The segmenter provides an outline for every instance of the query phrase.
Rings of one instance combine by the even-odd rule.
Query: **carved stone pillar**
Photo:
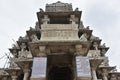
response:
[[[96,73],[96,69],[100,64],[102,61],[102,59],[96,58],[98,59],[91,58],[90,61],[91,66],[92,70],[92,74],[93,80],[98,80],[97,77]]]
[[[24,76],[23,80],[28,80],[29,74],[29,69],[24,69]]]
[[[11,76],[12,80],[17,80],[17,76]]]
[[[108,80],[107,75],[108,77],[108,73],[107,69],[102,69],[103,76],[103,80]]]
[[[96,71],[96,69],[94,68],[92,68],[92,72],[93,80],[97,80]]]
[[[27,60],[27,58],[25,61],[21,61],[20,63],[20,61],[16,63],[21,67],[21,68],[24,74],[23,80],[29,80],[28,77],[29,79],[29,74],[32,62],[32,60],[30,59]]]
[[[108,74],[111,70],[115,69],[115,66],[111,67],[112,66],[99,66],[99,67],[101,70],[103,78],[103,80],[108,80]]]

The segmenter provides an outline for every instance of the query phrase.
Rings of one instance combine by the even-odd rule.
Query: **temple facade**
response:
[[[37,14],[38,21],[36,23],[35,27],[30,27],[30,29],[26,31],[26,35],[22,37],[21,35],[18,40],[9,50],[13,57],[10,57],[10,59],[9,63],[10,63],[9,67],[4,69],[0,69],[0,80],[120,80],[120,73],[116,71],[116,66],[110,66],[109,64],[109,60],[106,54],[109,48],[104,44],[106,43],[102,44],[101,43],[102,40],[98,37],[97,37],[92,34],[93,30],[92,31],[88,25],[86,28],[81,20],[81,16],[82,12],[77,7],[74,11],[71,4],[67,3],[63,3],[59,1],[58,2],[50,4],[46,4],[46,6],[45,10],[44,10],[40,8],[40,10]]]

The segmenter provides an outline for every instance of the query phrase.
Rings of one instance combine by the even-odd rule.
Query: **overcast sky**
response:
[[[110,48],[106,55],[110,57],[109,58],[110,65],[115,65],[120,69],[120,47],[120,7],[120,0],[60,0],[58,1],[69,3],[72,3],[74,9],[77,7],[84,12],[82,12],[82,18],[81,18],[85,26],[90,26],[90,29],[92,29],[94,35],[100,37],[101,40],[102,38],[102,43],[106,43],[106,46],[110,47]],[[47,3],[51,3],[56,2],[59,0],[0,0],[0,56],[2,57],[6,52],[8,55],[9,51],[8,48],[11,48],[11,46],[14,42],[13,40],[17,41],[19,36],[23,36],[26,34],[26,30],[28,30],[30,26],[33,27],[35,26],[35,22],[37,21],[36,11],[37,13],[39,10],[39,8],[41,8],[45,9],[45,4]],[[5,63],[6,57],[3,58],[5,59],[0,59],[0,67],[3,67]]]

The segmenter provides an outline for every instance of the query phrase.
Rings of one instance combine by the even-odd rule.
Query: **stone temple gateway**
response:
[[[97,37],[92,34],[92,30],[90,30],[89,26],[85,27],[84,26],[81,20],[81,17],[82,11],[79,11],[77,7],[74,11],[72,8],[72,5],[68,3],[63,3],[59,1],[58,2],[50,4],[46,4],[46,8],[45,11],[41,9],[40,8],[40,12],[37,12],[38,21],[36,23],[35,28],[30,28],[27,32],[26,30],[26,35],[23,37],[20,36],[16,44],[11,48],[9,48],[10,52],[14,55],[10,59],[10,64],[8,68],[2,69],[0,71],[0,80],[120,80],[120,73],[116,71],[116,67],[114,66],[109,66],[108,58],[105,54],[109,48],[105,44],[101,44],[101,38]]]

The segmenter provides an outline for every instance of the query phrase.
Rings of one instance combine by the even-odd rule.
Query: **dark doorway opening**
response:
[[[72,70],[68,67],[52,67],[54,68],[50,69],[49,73],[48,76],[49,74],[48,79],[51,80],[72,80],[73,76],[72,78]]]

